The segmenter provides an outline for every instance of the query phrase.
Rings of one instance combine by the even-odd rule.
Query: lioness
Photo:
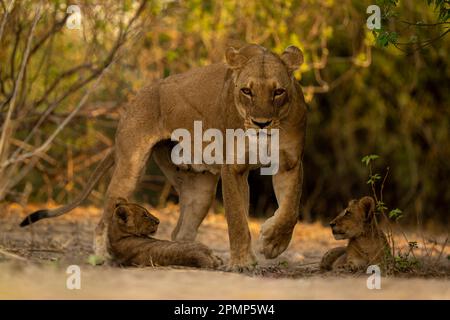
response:
[[[152,266],[157,265],[161,266],[174,265],[209,268],[215,268],[220,264],[220,260],[212,254],[211,250],[203,244],[196,242],[188,242],[168,241],[152,238],[158,228],[159,220],[143,207],[137,204],[129,203],[124,199],[119,198],[114,210],[111,223],[108,225],[108,229],[111,253],[118,264],[125,266]]]
[[[252,266],[255,261],[247,219],[249,203],[248,176],[249,170],[259,168],[260,164],[208,164],[204,163],[185,166],[175,166],[170,157],[172,132],[179,128],[187,129],[193,135],[194,121],[201,120],[204,129],[217,128],[224,134],[226,129],[279,129],[279,170],[273,177],[274,189],[279,206],[273,217],[269,218],[261,227],[262,252],[266,258],[275,258],[286,249],[291,239],[293,230],[297,222],[303,175],[302,161],[306,127],[306,106],[301,88],[293,73],[301,65],[303,58],[302,51],[291,45],[279,56],[258,45],[250,44],[238,49],[228,48],[225,55],[226,63],[219,63],[191,70],[185,73],[170,76],[162,80],[154,81],[139,91],[136,97],[123,109],[116,134],[114,151],[109,154],[99,166],[86,188],[74,202],[54,210],[41,210],[24,219],[23,226],[43,218],[62,215],[77,206],[89,193],[96,181],[114,164],[114,172],[107,191],[104,212],[96,231],[94,246],[97,255],[107,257],[107,226],[111,220],[116,201],[119,197],[128,198],[132,195],[144,166],[151,155],[179,194],[181,213],[172,238],[178,240],[194,240],[199,226],[207,213],[216,191],[217,182],[221,177],[225,212],[227,220],[231,254],[230,269],[239,270]]]
[[[378,225],[375,220],[375,203],[373,198],[367,196],[357,200],[352,200],[348,203],[348,207],[341,212],[330,224],[334,236],[336,240],[345,239],[349,239],[347,247],[339,247],[329,250],[323,257],[320,266],[322,270],[337,270],[356,271],[376,264],[381,266],[385,264],[386,257],[389,252],[389,245],[385,235]]]

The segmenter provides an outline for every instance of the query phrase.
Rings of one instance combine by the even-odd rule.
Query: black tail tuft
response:
[[[33,223],[40,220],[48,217],[48,210],[44,209],[45,210],[39,210],[29,215],[20,223],[20,227],[24,227]]]

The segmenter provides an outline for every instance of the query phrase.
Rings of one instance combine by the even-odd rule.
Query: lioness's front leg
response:
[[[300,156],[293,166],[290,166],[288,162],[281,159],[278,173],[273,176],[273,184],[279,208],[275,212],[274,216],[268,219],[261,227],[261,232],[260,236],[262,244],[261,252],[268,259],[273,259],[285,251],[291,239],[294,228],[297,222],[299,211],[299,206],[302,189],[303,170]]]
[[[227,220],[231,254],[230,261],[230,267],[232,270],[241,271],[252,266],[256,260],[251,247],[251,237],[247,221],[249,204],[249,194],[247,176],[248,178],[248,171],[240,172],[237,170],[238,166],[227,165],[223,165],[221,172],[223,197],[226,216]]]

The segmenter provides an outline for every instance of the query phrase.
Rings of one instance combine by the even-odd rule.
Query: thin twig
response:
[[[446,246],[447,246],[447,244],[449,239],[448,236],[443,244],[439,254],[436,260],[436,264],[438,263],[441,258]]]
[[[11,0],[3,16],[3,18],[0,27],[0,41],[1,41],[4,30],[6,24],[7,18],[15,2],[15,0]]]
[[[42,3],[36,11],[35,17],[29,34],[25,51],[22,61],[22,65],[14,85],[13,95],[10,101],[8,111],[3,125],[2,132],[0,139],[0,159],[3,159],[4,155],[3,153],[6,137],[7,132],[9,127],[11,123],[11,118],[16,104],[15,104],[18,92],[19,85],[22,80],[25,70],[26,65],[30,51],[32,40],[34,35],[34,31],[38,21],[41,16],[41,11]]]
[[[0,249],[0,254],[4,255],[4,256],[19,260],[23,261],[27,261],[27,259],[23,257],[13,253],[7,251],[1,248]]]
[[[399,21],[402,23],[413,26],[422,27],[430,27],[442,25],[446,24],[450,24],[450,22],[446,21],[445,22],[427,23],[420,23],[418,22],[414,23],[406,21]]]
[[[386,173],[382,182],[380,189],[380,201],[383,202],[383,192],[385,184],[386,181],[389,173],[390,167],[387,167],[386,172]]]

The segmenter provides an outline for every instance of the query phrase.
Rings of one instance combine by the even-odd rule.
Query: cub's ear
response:
[[[115,214],[120,219],[118,220],[126,223],[128,219],[128,212],[126,208],[124,207],[118,207],[117,209],[116,207]]]
[[[304,60],[302,51],[298,48],[294,46],[288,46],[282,54],[281,57],[282,60],[288,68],[290,73],[298,69],[303,62],[303,60]]]
[[[263,54],[266,50],[262,47],[258,45],[254,44],[248,44],[238,50],[232,47],[228,48],[225,53],[226,62],[229,67],[233,69],[237,69],[243,66],[248,60],[254,56],[259,54]]]
[[[125,198],[119,197],[118,199],[117,197],[115,204],[115,208],[116,208],[121,205],[128,203],[128,202]]]
[[[369,196],[365,196],[359,200],[359,202],[362,206],[364,209],[366,219],[370,219],[374,217],[375,211],[375,202],[373,198]]]

